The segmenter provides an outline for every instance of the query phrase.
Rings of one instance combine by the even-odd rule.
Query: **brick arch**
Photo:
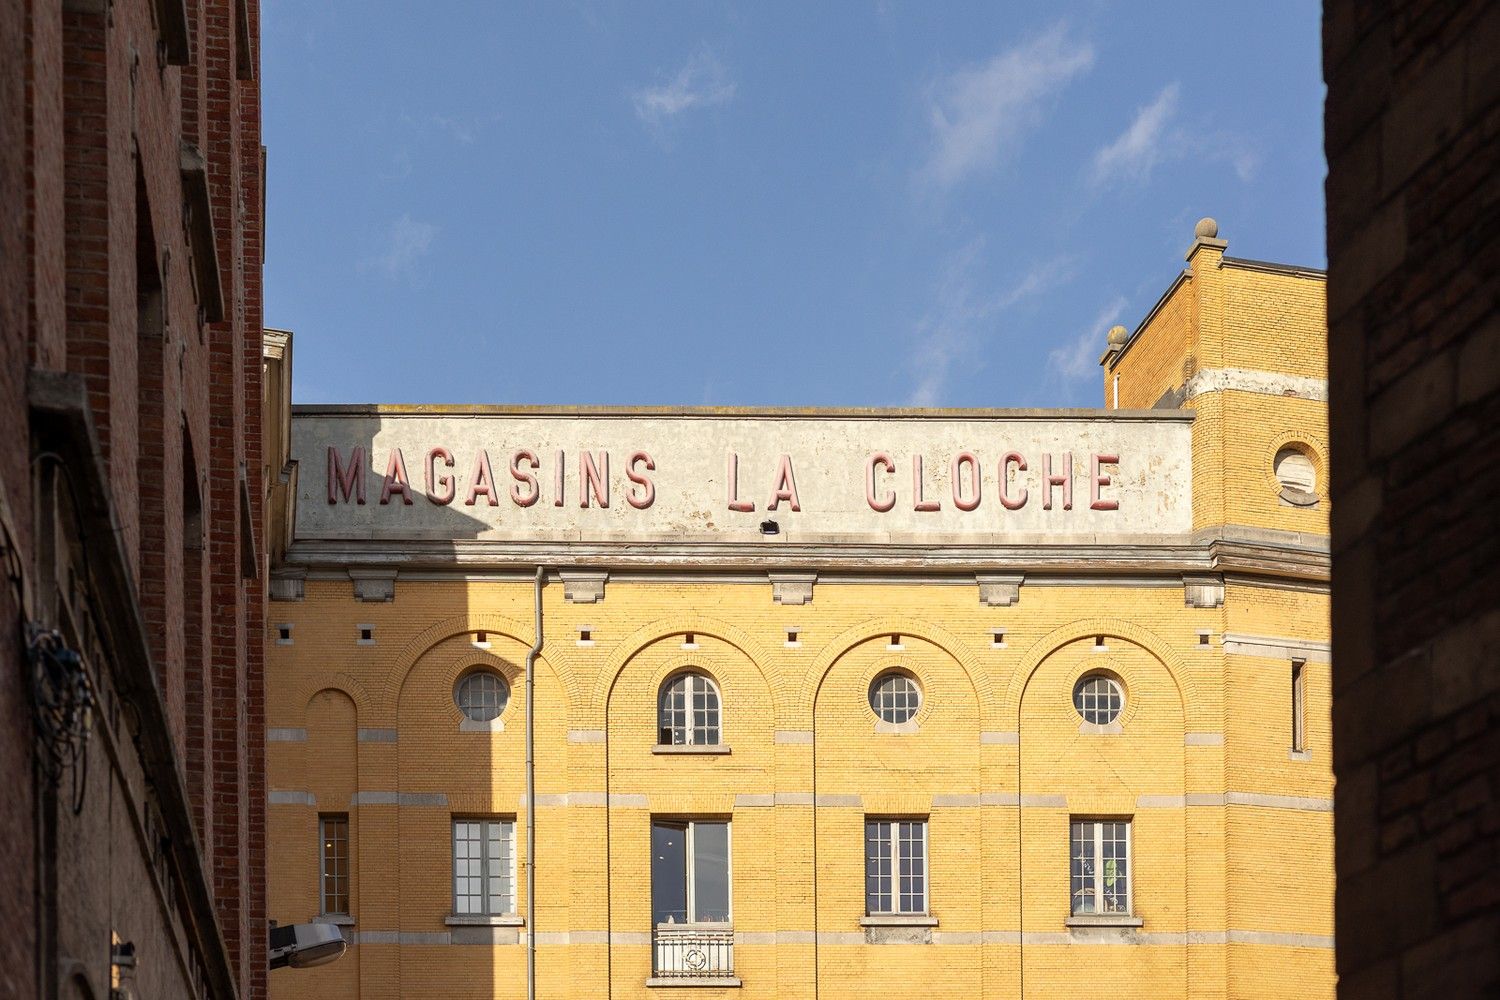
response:
[[[600,728],[604,726],[609,696],[619,676],[627,665],[647,647],[669,636],[687,633],[713,637],[738,649],[759,672],[770,693],[774,717],[779,721],[786,710],[782,693],[785,683],[775,660],[768,649],[742,629],[721,620],[694,614],[656,620],[642,627],[621,642],[596,678],[591,701],[587,704],[585,725]]]
[[[376,714],[377,702],[357,677],[346,671],[323,670],[310,673],[296,672],[297,682],[295,697],[302,722],[306,720],[307,707],[318,693],[325,690],[334,690],[350,698],[355,707],[356,720],[362,723]]]
[[[530,648],[534,640],[533,623],[494,613],[483,612],[457,615],[435,622],[409,640],[391,657],[381,685],[381,705],[394,719],[401,690],[407,677],[419,659],[440,642],[470,632],[483,631],[506,636]],[[582,692],[574,669],[566,657],[550,650],[551,643],[546,643],[537,663],[545,664],[561,682],[567,697],[570,713],[582,705]]]
[[[1028,649],[1016,671],[1012,674],[1003,703],[1000,707],[1002,721],[1014,731],[1019,731],[1021,702],[1026,688],[1041,664],[1061,647],[1088,637],[1101,636],[1121,639],[1144,649],[1160,662],[1172,679],[1179,697],[1185,725],[1189,731],[1201,727],[1194,714],[1201,706],[1185,660],[1171,645],[1150,630],[1126,621],[1100,618],[1078,620],[1059,627],[1037,641]]]
[[[989,676],[968,644],[955,634],[929,622],[905,616],[885,616],[866,620],[848,629],[830,641],[819,654],[806,678],[796,706],[797,717],[812,725],[817,697],[825,679],[835,663],[856,646],[882,635],[898,634],[923,640],[939,648],[955,660],[964,672],[974,691],[978,703],[981,728],[990,728],[996,707],[995,692]]]

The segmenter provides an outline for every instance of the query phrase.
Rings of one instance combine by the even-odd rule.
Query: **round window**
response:
[[[1123,706],[1123,692],[1118,682],[1108,676],[1096,674],[1082,678],[1075,687],[1073,697],[1075,708],[1085,722],[1097,725],[1108,725],[1116,721]]]
[[[471,673],[461,679],[455,690],[455,702],[465,717],[475,722],[487,722],[495,719],[502,713],[508,703],[509,691],[506,682],[498,674],[485,670],[480,670]]]
[[[887,723],[898,724],[910,721],[916,714],[920,705],[920,691],[915,681],[905,673],[891,672],[881,676],[872,684],[869,697],[871,707],[879,719]]]

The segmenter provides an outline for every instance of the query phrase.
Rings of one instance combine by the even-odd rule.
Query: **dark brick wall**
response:
[[[1488,874],[1500,849],[1500,503],[1500,325],[1496,316],[1496,270],[1500,254],[1500,5],[1474,0],[1401,4],[1328,0],[1324,11],[1331,411],[1333,443],[1333,599],[1338,961],[1341,997],[1500,996],[1500,884]]]
[[[25,383],[29,341],[19,333],[28,327],[29,240],[28,133],[28,5],[14,0],[0,0],[0,428],[24,427],[26,422]],[[30,779],[9,781],[4,809],[0,807],[0,869],[8,874],[0,894],[0,997],[36,996],[36,957],[32,901],[35,890],[33,861],[35,809]],[[18,762],[29,760],[31,747],[29,699],[16,667],[21,658],[18,596],[10,586],[0,586],[0,765],[8,779],[18,773]],[[24,448],[0,448],[0,554],[8,547],[30,548],[30,504],[27,454]]]
[[[179,887],[162,903],[155,827],[141,826],[153,784],[185,783],[203,868],[181,876],[207,885],[219,926],[193,946],[229,949],[241,997],[265,996],[263,660],[263,576],[245,576],[245,551],[264,542],[242,536],[243,510],[258,525],[262,493],[260,447],[262,196],[258,60],[259,0],[187,0],[187,63],[166,60],[160,18],[174,6],[145,0],[0,0],[0,422],[12,447],[0,450],[0,550],[8,577],[20,570],[31,600],[26,608],[12,583],[0,584],[0,775],[9,788],[0,817],[0,862],[8,876],[0,898],[0,997],[43,996],[73,969],[100,990],[109,983],[109,933],[134,941],[141,952],[138,990],[149,996],[184,996],[192,989],[182,969],[190,893]],[[140,660],[153,672],[176,760],[165,765],[142,758],[120,717],[111,721],[125,759],[114,769],[103,751],[108,731],[96,729],[83,811],[74,818],[65,800],[34,779],[32,711],[19,628],[23,619],[46,620],[53,581],[38,565],[32,497],[38,467],[27,452],[27,371],[69,372],[83,381],[147,647]],[[205,323],[195,279],[181,151],[186,141],[205,157],[224,320]],[[101,648],[96,659],[118,673],[136,651]]]

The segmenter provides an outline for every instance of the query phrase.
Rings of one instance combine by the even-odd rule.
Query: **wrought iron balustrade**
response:
[[[653,933],[653,975],[658,978],[725,978],[733,976],[733,929],[726,925],[685,924],[681,925],[659,924]]]

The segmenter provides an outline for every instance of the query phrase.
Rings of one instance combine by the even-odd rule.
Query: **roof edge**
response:
[[[944,420],[960,419],[1061,420],[1154,420],[1191,422],[1193,411],[1141,409],[1119,410],[1098,408],[1020,409],[986,408],[862,408],[683,406],[528,405],[508,404],[363,404],[294,404],[292,416],[352,416],[421,417],[461,416],[518,417],[587,417],[625,419],[639,417],[828,419],[898,418]]]

